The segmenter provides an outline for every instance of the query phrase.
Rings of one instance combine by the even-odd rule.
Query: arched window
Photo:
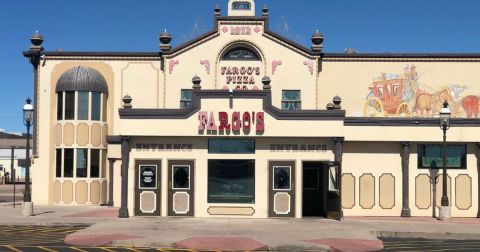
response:
[[[260,61],[260,58],[257,53],[252,50],[252,49],[245,47],[235,47],[223,55],[222,60],[239,61]]]
[[[237,2],[233,2],[232,7],[233,10],[251,10],[251,4],[249,2],[243,1],[235,1]]]

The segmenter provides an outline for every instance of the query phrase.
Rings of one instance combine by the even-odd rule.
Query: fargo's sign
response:
[[[221,67],[221,74],[222,76],[226,76],[226,83],[229,84],[255,84],[255,77],[253,76],[259,76],[260,74],[260,67]]]
[[[202,111],[198,113],[198,117],[199,123],[198,130],[202,132],[206,129],[209,134],[215,134],[219,132],[224,133],[228,133],[232,131],[237,134],[243,130],[244,134],[249,134],[251,130],[255,130],[258,133],[263,133],[265,129],[264,112],[234,112],[230,115],[226,112],[218,112],[218,120],[216,120],[216,113],[212,112]]]

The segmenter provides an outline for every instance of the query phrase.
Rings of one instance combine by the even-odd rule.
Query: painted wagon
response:
[[[404,89],[408,81],[402,78],[395,78],[391,79],[386,79],[376,80],[369,86],[370,92],[364,105],[364,117],[381,117],[394,114],[398,117],[412,117],[412,112],[411,105],[408,104],[404,98]]]

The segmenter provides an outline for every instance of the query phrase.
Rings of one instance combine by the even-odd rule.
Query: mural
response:
[[[403,73],[399,74],[391,73],[383,73],[379,76],[374,78],[372,83],[369,87],[370,91],[366,98],[363,111],[365,117],[433,117],[439,114],[444,100],[448,101],[450,109],[452,112],[452,117],[459,117],[478,118],[479,114],[479,105],[480,97],[476,95],[461,95],[468,90],[469,85],[450,84],[439,89],[433,88],[427,84],[420,81],[423,74],[418,73],[415,65],[406,65]]]

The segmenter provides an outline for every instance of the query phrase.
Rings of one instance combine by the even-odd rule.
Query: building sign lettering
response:
[[[184,143],[180,144],[180,143],[175,144],[169,143],[166,144],[162,143],[138,143],[135,145],[137,151],[156,151],[177,152],[191,152],[193,148],[193,144]]]
[[[252,34],[252,30],[251,27],[247,26],[232,26],[230,27],[231,35],[250,35]]]
[[[140,168],[140,189],[151,189],[156,188],[156,179],[157,167],[155,166],[149,166],[141,165]]]
[[[219,131],[222,132],[231,132],[229,131],[238,132],[242,129],[246,135],[252,130],[256,130],[258,132],[263,132],[265,128],[265,121],[264,112],[234,112],[230,115],[226,112],[218,112],[218,121],[216,120],[214,111],[209,113],[205,111],[202,111],[198,113],[199,124],[198,129],[200,131],[204,131],[205,129],[211,133]]]
[[[270,152],[326,152],[328,148],[326,144],[270,144]]]
[[[259,76],[260,74],[260,67],[222,67],[221,70],[221,74],[222,76],[226,76],[226,80],[227,84],[255,84],[255,77],[253,76]]]

